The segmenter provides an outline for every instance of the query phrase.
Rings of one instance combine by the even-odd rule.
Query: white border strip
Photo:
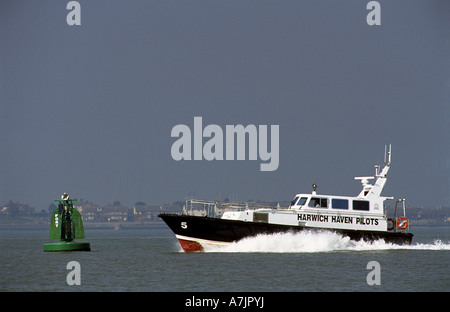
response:
[[[209,240],[197,238],[190,237],[176,234],[177,235],[175,235],[177,239],[181,239],[183,240],[196,242],[203,246],[208,246],[206,245],[215,246],[226,246],[230,244],[229,242],[224,242]]]

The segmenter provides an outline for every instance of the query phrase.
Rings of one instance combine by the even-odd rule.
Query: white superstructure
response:
[[[388,225],[388,221],[384,207],[384,201],[394,197],[383,197],[381,194],[386,182],[391,163],[391,146],[389,146],[389,151],[385,150],[385,160],[383,170],[379,172],[379,166],[375,166],[375,176],[355,177],[356,180],[360,180],[362,184],[362,191],[355,197],[317,194],[316,190],[317,186],[313,183],[313,192],[309,194],[296,194],[288,209],[272,209],[268,208],[252,209],[244,209],[237,211],[227,211],[223,213],[222,219],[235,220],[250,222],[262,222],[270,224],[274,224],[317,228],[359,230],[366,231],[386,231],[390,230],[392,226]],[[368,181],[376,178],[375,184],[371,185]]]

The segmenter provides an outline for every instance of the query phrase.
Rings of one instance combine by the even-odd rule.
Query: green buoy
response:
[[[50,252],[65,251],[90,251],[90,243],[86,242],[74,242],[75,238],[80,239],[85,238],[84,230],[81,215],[76,209],[76,200],[72,200],[68,194],[64,193],[61,200],[55,200],[54,203],[58,208],[53,212],[51,217],[49,239],[58,239],[61,241],[44,244],[44,251]]]

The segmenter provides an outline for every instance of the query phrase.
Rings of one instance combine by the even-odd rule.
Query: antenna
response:
[[[387,165],[390,165],[391,163],[391,144],[389,144],[389,150],[387,154],[388,156],[388,161]]]
[[[385,145],[384,163],[385,166],[391,164],[391,144],[389,144],[389,151],[387,151],[387,145]]]

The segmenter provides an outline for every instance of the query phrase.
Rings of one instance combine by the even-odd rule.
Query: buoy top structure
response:
[[[49,239],[58,239],[61,241],[44,244],[44,251],[52,252],[61,251],[90,251],[90,243],[86,242],[75,242],[74,239],[81,239],[85,238],[84,230],[81,215],[75,207],[76,207],[77,200],[70,199],[70,195],[64,193],[59,200],[55,200],[54,203],[57,209],[55,209],[51,216],[50,224]]]

